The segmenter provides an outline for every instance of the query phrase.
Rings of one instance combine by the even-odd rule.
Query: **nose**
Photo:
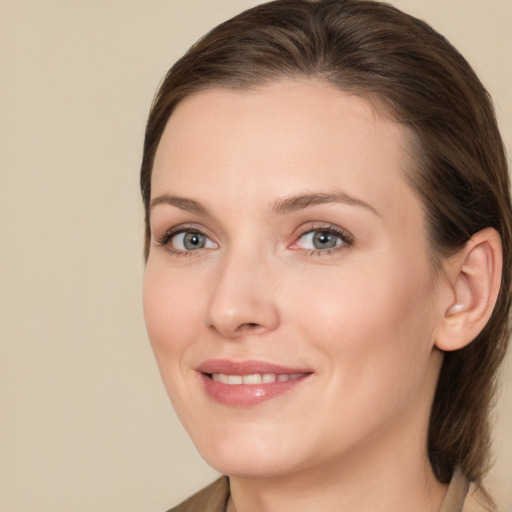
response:
[[[205,310],[204,320],[209,329],[226,338],[235,339],[244,335],[257,335],[276,329],[279,324],[279,312],[276,302],[276,282],[271,274],[269,262],[265,263],[264,258],[253,257],[249,259],[240,255],[234,255],[222,263],[222,267],[217,273]]]

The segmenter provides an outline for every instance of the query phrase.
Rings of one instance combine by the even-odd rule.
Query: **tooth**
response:
[[[239,375],[230,375],[226,377],[228,378],[228,384],[233,385],[238,385],[243,383],[243,377]]]
[[[243,384],[261,384],[262,382],[262,375],[260,374],[251,374],[247,375],[243,375]]]
[[[272,383],[276,381],[284,382],[290,380],[296,380],[302,377],[304,374],[300,373],[294,374],[276,374],[272,373],[256,374],[250,374],[241,376],[239,375],[230,375],[219,373],[213,373],[212,378],[214,381],[232,385],[238,385],[243,384],[254,385],[264,383]]]

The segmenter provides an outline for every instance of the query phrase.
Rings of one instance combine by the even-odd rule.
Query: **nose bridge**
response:
[[[259,333],[275,329],[279,322],[279,314],[275,298],[275,289],[272,285],[271,264],[268,257],[255,249],[252,243],[252,248],[227,251],[219,267],[217,278],[214,283],[206,308],[204,321],[209,327],[223,336],[233,338],[245,333]]]

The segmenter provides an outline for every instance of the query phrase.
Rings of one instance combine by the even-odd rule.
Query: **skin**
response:
[[[428,417],[442,357],[435,340],[454,297],[452,287],[435,277],[427,256],[423,206],[403,176],[408,166],[406,129],[377,113],[368,102],[319,81],[281,81],[254,91],[208,90],[182,100],[170,119],[157,150],[152,177],[152,200],[171,194],[198,202],[207,212],[189,208],[191,203],[156,202],[150,214],[152,241],[144,279],[144,311],[149,335],[165,385],[180,418],[206,462],[231,477],[232,498],[238,512],[285,510],[434,511],[440,507],[446,488],[435,480],[428,461],[426,444]],[[309,369],[313,374],[290,392],[252,407],[232,407],[215,402],[206,394],[196,366],[207,360],[222,358],[237,361],[250,359]],[[308,194],[331,194],[337,192],[353,198],[309,205],[283,212],[275,209],[288,198]],[[177,235],[162,245],[159,241],[171,228],[180,227],[206,234],[206,247],[185,252]],[[348,242],[338,238],[335,250],[315,249],[306,233],[334,226],[350,234]]]

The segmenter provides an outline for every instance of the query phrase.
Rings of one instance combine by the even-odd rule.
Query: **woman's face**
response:
[[[144,281],[144,310],[148,331],[164,383],[181,420],[206,461],[223,473],[244,476],[277,476],[314,468],[330,471],[374,457],[388,457],[400,447],[404,456],[425,452],[428,416],[441,358],[434,346],[437,327],[444,312],[428,258],[422,204],[402,176],[411,164],[404,149],[407,137],[406,129],[378,115],[364,99],[346,94],[322,82],[282,81],[255,91],[209,90],[184,99],[171,116],[157,150],[152,177],[151,246]]]

